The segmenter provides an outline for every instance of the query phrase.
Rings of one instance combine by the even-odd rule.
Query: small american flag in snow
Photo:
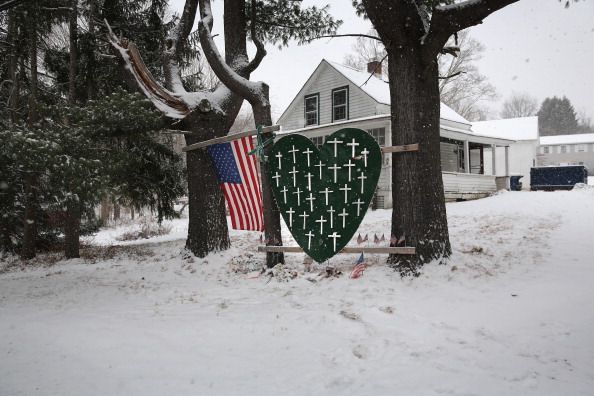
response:
[[[354,267],[350,275],[350,278],[355,279],[356,279],[362,276],[364,271],[367,267],[367,264],[365,264],[364,254],[362,252]]]
[[[234,229],[260,231],[264,230],[262,203],[262,198],[258,176],[256,160],[254,156],[247,154],[254,149],[252,136],[248,136],[228,143],[217,144],[209,146],[207,150],[213,161],[217,170],[219,180],[229,208],[232,226]]]

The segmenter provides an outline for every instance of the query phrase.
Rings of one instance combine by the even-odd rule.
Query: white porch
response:
[[[477,135],[466,129],[462,129],[455,123],[442,120],[440,125],[442,174],[446,201],[470,200],[486,197],[499,190],[509,188],[509,145],[514,141]],[[303,135],[313,140],[317,144],[322,144],[324,137],[342,128],[353,127],[373,132],[374,137],[379,138],[380,145],[391,146],[390,122],[389,115],[377,115],[343,122],[280,132],[280,135],[294,133]],[[391,155],[387,154],[384,159],[374,205],[379,208],[392,208],[391,163]],[[496,151],[496,147],[503,147],[505,152],[505,173],[497,175],[494,171],[502,166],[496,164],[497,156],[491,154]],[[486,158],[490,163],[486,165]]]

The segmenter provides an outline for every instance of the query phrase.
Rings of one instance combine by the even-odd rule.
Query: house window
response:
[[[315,146],[319,148],[323,145],[324,141],[324,136],[317,136],[319,137],[314,137],[310,138],[310,139]]]
[[[348,86],[343,87],[332,90],[332,122],[344,120],[348,120],[348,97],[349,91]]]
[[[385,128],[373,128],[375,129],[370,129],[366,131],[377,141],[380,146],[385,146]]]
[[[568,149],[566,145],[561,145],[559,149],[559,153],[567,153],[568,151]]]
[[[550,154],[550,147],[546,146],[545,146],[541,149],[543,149],[543,154]]]
[[[586,152],[587,150],[587,146],[584,144],[579,144],[575,146],[575,152]]]
[[[314,125],[319,125],[319,93],[314,94],[305,96],[305,126]]]

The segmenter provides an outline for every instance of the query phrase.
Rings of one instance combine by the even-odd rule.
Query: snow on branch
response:
[[[113,32],[107,21],[105,21],[108,31],[108,38],[110,43],[117,49],[125,63],[126,67],[132,74],[145,95],[157,108],[169,117],[181,119],[190,113],[190,108],[187,103],[164,88],[156,81],[144,63],[140,54],[134,43],[128,40],[120,40]]]
[[[267,54],[264,45],[261,40],[257,37],[256,24],[256,20],[257,14],[256,10],[257,4],[257,0],[251,0],[251,26],[250,33],[252,41],[257,49],[256,54],[252,60],[247,66],[244,71],[245,73],[250,74],[259,66],[261,62]]]
[[[448,5],[439,5],[434,8],[432,18],[432,25],[440,25],[436,27],[442,28],[450,32],[450,35],[469,27],[482,23],[482,20],[496,11],[520,0],[467,0],[462,2]]]
[[[325,38],[348,37],[361,37],[376,40],[381,42],[382,41],[380,37],[370,35],[362,34],[333,34],[331,35],[323,35],[310,38],[307,42],[310,42],[314,40]]]
[[[437,5],[433,8],[429,30],[423,37],[422,42],[426,45],[428,57],[432,57],[436,54],[445,50],[444,46],[450,36],[466,28],[482,23],[483,19],[492,13],[520,0],[466,0],[462,2],[445,5]],[[446,53],[452,53],[447,50]]]
[[[219,52],[212,36],[211,31],[213,24],[213,18],[210,0],[199,0],[199,4],[201,17],[198,26],[200,41],[204,54],[213,70],[222,83],[235,93],[244,98],[250,103],[257,102],[263,103],[267,102],[267,98],[264,94],[263,85],[262,83],[253,82],[241,76],[227,64]]]
[[[180,50],[182,43],[186,42],[193,26],[198,5],[198,0],[186,0],[182,14],[178,23],[170,33],[166,41],[166,48],[164,52],[164,71],[166,82],[166,87],[170,90],[181,95],[186,94],[185,88],[183,86],[179,65]]]

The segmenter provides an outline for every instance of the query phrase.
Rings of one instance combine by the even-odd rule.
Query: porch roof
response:
[[[307,135],[329,134],[341,128],[351,127],[364,129],[367,128],[372,128],[374,123],[381,124],[390,124],[390,114],[382,114],[376,115],[321,125],[310,126],[291,130],[282,130],[276,134],[280,136],[297,133]],[[466,141],[488,145],[509,146],[514,140],[503,139],[486,136],[471,132],[467,130],[443,124],[440,127],[440,136],[445,138],[457,140]]]

